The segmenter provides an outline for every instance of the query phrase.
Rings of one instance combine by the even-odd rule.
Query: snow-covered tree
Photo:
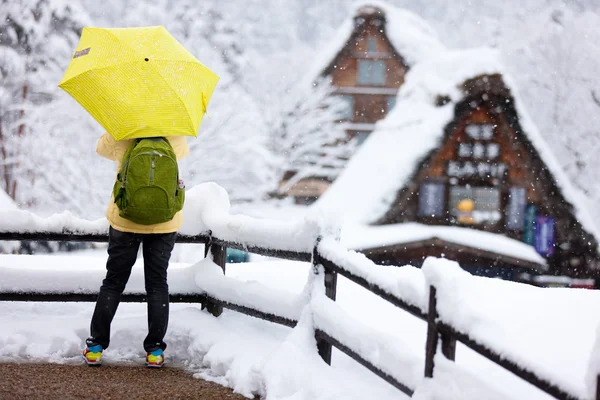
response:
[[[280,113],[279,121],[273,126],[272,141],[273,152],[280,157],[278,176],[283,177],[286,173],[290,176],[285,185],[279,188],[279,193],[284,193],[295,184],[305,178],[316,177],[334,180],[341,171],[355,148],[355,143],[347,138],[343,125],[337,122],[342,117],[347,106],[340,98],[334,95],[334,89],[326,79],[315,83],[311,88],[300,85],[290,92],[287,96]]]
[[[18,190],[19,186],[27,187],[38,178],[35,173],[27,164],[32,159],[24,139],[34,135],[39,141],[50,142],[44,136],[43,126],[36,125],[38,121],[30,110],[36,109],[41,110],[52,102],[61,73],[70,58],[85,16],[74,6],[59,0],[0,0],[0,71],[2,82],[0,93],[0,171],[2,175],[2,187],[11,197],[22,203],[29,203],[29,196]]]

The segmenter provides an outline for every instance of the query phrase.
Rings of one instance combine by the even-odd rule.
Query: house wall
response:
[[[404,82],[408,68],[401,55],[396,52],[386,35],[385,28],[385,21],[382,15],[376,14],[357,15],[355,29],[344,46],[323,72],[323,76],[330,76],[331,84],[337,88],[336,95],[352,97],[352,110],[349,114],[350,118],[339,121],[345,124],[348,141],[360,135],[360,140],[364,140],[370,133],[374,127],[374,123],[386,116],[390,110],[389,100],[396,97],[398,89]],[[294,197],[297,204],[309,204],[326,191],[329,185],[329,180],[322,177],[316,177],[309,179],[304,179],[294,185],[286,191],[286,195]],[[384,62],[385,66],[385,81],[380,85],[359,83],[359,64],[360,60]],[[285,187],[294,171],[290,171],[282,180],[280,187]],[[369,42],[369,38],[375,39],[375,52]],[[318,185],[312,184],[308,181],[318,182]]]
[[[386,224],[413,221],[429,224],[442,225],[462,225],[450,216],[449,192],[452,185],[464,185],[470,183],[474,186],[488,185],[500,189],[501,217],[496,223],[488,222],[483,224],[467,225],[482,230],[504,234],[518,240],[524,240],[524,230],[520,229],[511,230],[507,228],[506,210],[509,203],[509,188],[521,187],[526,189],[525,203],[537,206],[537,214],[555,218],[553,254],[546,256],[551,269],[550,273],[578,277],[594,277],[598,275],[596,267],[598,263],[597,241],[583,229],[574,216],[572,206],[565,201],[545,165],[521,129],[514,108],[499,105],[514,101],[508,94],[494,95],[488,90],[467,96],[463,102],[456,107],[456,117],[449,125],[439,147],[430,154],[416,171],[410,182],[399,192],[394,205],[377,224]],[[506,164],[506,173],[501,177],[452,178],[448,174],[448,163],[461,159],[457,153],[460,144],[470,142],[465,129],[468,124],[492,124],[495,128],[495,134],[492,140],[500,146],[499,158],[495,162]],[[420,184],[425,182],[445,183],[445,195],[446,214],[434,217],[420,217],[418,213]]]
[[[349,93],[345,91],[339,91],[345,95],[350,95],[354,97],[354,116],[350,121],[364,123],[373,123],[383,118],[388,113],[387,101],[390,96],[395,96],[398,88],[404,83],[405,75],[408,69],[401,57],[395,51],[385,34],[385,29],[370,24],[368,19],[351,37],[345,47],[341,52],[330,71],[331,80],[333,85],[341,89],[354,88],[373,89],[371,94],[361,93]],[[380,61],[385,63],[386,73],[384,85],[361,85],[358,81],[358,68],[359,60],[365,60]],[[369,37],[376,39],[377,52],[369,52],[367,46]],[[390,89],[387,94],[376,94],[385,88]]]

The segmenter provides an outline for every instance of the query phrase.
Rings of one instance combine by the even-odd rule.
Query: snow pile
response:
[[[334,240],[330,238],[325,238],[319,245],[319,252],[323,257],[356,276],[364,279],[368,282],[379,287],[389,294],[397,297],[409,304],[417,307],[426,312],[425,281],[423,275],[419,269],[411,266],[400,267],[392,266],[376,265],[363,254],[347,250]]]
[[[348,345],[364,358],[416,390],[415,397],[424,400],[441,399],[458,400],[526,398],[544,400],[549,398],[530,385],[458,344],[456,364],[437,357],[434,379],[422,379],[426,324],[340,276],[338,283],[338,295],[335,303],[324,296],[322,274],[313,276],[310,263],[279,261],[227,265],[227,277],[212,261],[204,260],[194,265],[170,264],[169,281],[172,291],[200,288],[226,301],[250,305],[260,310],[299,319],[298,327],[290,329],[226,310],[221,317],[215,318],[193,306],[173,304],[168,337],[168,359],[172,364],[186,367],[200,377],[226,385],[245,395],[266,395],[275,400],[331,400],[373,398],[386,399],[403,398],[399,391],[334,349],[333,368],[327,367],[317,354],[313,331],[317,327]],[[396,275],[385,269],[366,270],[361,273],[407,298],[425,299],[428,285],[433,282],[438,289],[438,308],[441,319],[521,364],[529,367],[578,396],[585,392],[584,377],[599,318],[593,307],[600,300],[597,292],[572,289],[544,289],[492,279],[473,277],[448,260],[428,259],[423,271],[408,267],[396,268]],[[29,360],[79,364],[79,352],[87,335],[93,304],[26,303],[0,302],[0,362]],[[0,290],[45,289],[89,291],[100,286],[105,257],[62,256],[0,256]],[[129,362],[142,365],[144,352],[141,344],[146,333],[145,304],[122,304],[113,325],[113,339],[106,353],[107,363]],[[351,251],[345,255],[325,238],[320,249],[330,257],[353,266],[356,274],[364,267]],[[141,266],[137,263],[126,292],[138,292],[142,289]]]
[[[423,375],[419,373],[423,365],[420,352],[405,340],[392,334],[379,331],[368,326],[345,311],[325,295],[323,275],[322,271],[314,280],[310,302],[307,308],[311,311],[313,320],[312,329],[318,329],[323,331],[357,353],[365,360],[376,366],[382,371],[408,387],[415,388]]]
[[[305,302],[301,297],[273,288],[269,288],[262,284],[257,282],[244,282],[225,276],[221,267],[217,266],[211,259],[203,259],[192,267],[196,271],[194,278],[198,288],[212,297],[231,304],[243,305],[262,312],[286,318],[293,321],[299,320],[301,310]]]
[[[596,327],[595,342],[590,354],[588,370],[585,378],[586,378],[588,396],[593,399],[596,394],[596,390],[598,390],[598,381],[600,378],[600,324]]]
[[[106,234],[108,231],[108,221],[104,218],[93,221],[86,220],[76,217],[69,211],[64,211],[61,213],[57,213],[45,218],[36,215],[28,211],[21,210],[15,211],[0,211],[0,230],[4,232],[15,232],[19,233],[40,232],[46,232],[57,233],[68,232],[78,234]]]
[[[0,189],[0,219],[3,213],[9,214],[14,212],[18,210],[18,207],[16,203],[4,190]],[[19,249],[20,243],[17,241],[2,241],[0,244],[0,253],[10,253]],[[0,46],[0,55],[3,49]],[[0,96],[2,96],[2,91],[0,88]]]
[[[3,255],[0,259],[0,292],[73,293],[97,293],[106,274],[106,258],[103,251],[103,257],[73,256],[66,259],[55,255]],[[176,263],[170,263],[169,267],[168,282],[171,292],[189,294],[198,293],[199,289],[194,280],[195,270],[192,266]],[[126,288],[125,293],[145,293],[143,257],[136,261]]]
[[[466,272],[455,262],[443,259],[427,258],[423,266],[423,273],[428,283],[436,287],[437,309],[440,320],[452,326],[509,359],[556,384],[567,392],[582,398],[587,396],[584,379],[597,327],[600,323],[597,307],[600,301],[600,292],[582,289],[539,288],[507,281],[473,276]]]
[[[320,213],[313,213],[293,221],[286,221],[254,218],[242,215],[231,215],[228,193],[216,183],[208,182],[196,186],[186,191],[186,200],[183,211],[184,221],[180,233],[190,235],[207,234],[210,230],[213,236],[226,241],[261,247],[303,252],[312,251],[317,237],[323,230],[331,231]],[[45,218],[40,217],[28,211],[20,210],[4,211],[0,210],[0,232],[47,232],[56,233],[69,232],[79,234],[107,234],[109,224],[105,218],[90,221],[76,217],[68,211]]]

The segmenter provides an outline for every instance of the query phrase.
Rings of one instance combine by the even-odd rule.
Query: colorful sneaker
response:
[[[155,350],[155,351],[147,353],[146,362],[146,366],[149,368],[162,368],[164,363],[164,358],[163,351],[164,350],[160,349]]]
[[[103,350],[100,345],[90,347],[86,347],[83,352],[83,357],[86,362],[88,366],[100,366],[102,363],[102,354]]]

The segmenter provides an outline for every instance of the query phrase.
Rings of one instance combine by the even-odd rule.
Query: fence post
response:
[[[600,375],[598,375],[597,378],[597,382],[596,393],[595,400],[600,400]]]
[[[322,359],[329,365],[331,365],[332,345],[325,340],[316,336],[316,329],[315,332],[315,336],[317,344],[317,350]],[[333,300],[335,300],[335,294],[337,279],[330,270],[330,272],[325,271],[324,278],[326,295]],[[318,247],[322,237],[318,236],[313,249],[311,262],[314,274],[318,274],[319,256]]]
[[[434,359],[437,349],[439,336],[438,335],[438,328],[436,322],[437,313],[436,308],[436,287],[430,286],[429,300],[427,322],[428,326],[427,331],[425,365],[425,377],[431,378],[433,377],[434,363]]]
[[[221,267],[225,276],[226,254],[226,247],[214,243],[212,233],[213,232],[209,231],[209,240],[205,247],[205,257],[209,257],[209,252],[212,257],[213,262]],[[214,302],[210,300],[207,300],[205,305],[208,312],[217,317],[221,315],[223,311],[223,306]]]
[[[442,354],[448,359],[455,362],[456,348],[456,339],[447,333],[443,332],[442,331],[441,335],[441,346]]]

